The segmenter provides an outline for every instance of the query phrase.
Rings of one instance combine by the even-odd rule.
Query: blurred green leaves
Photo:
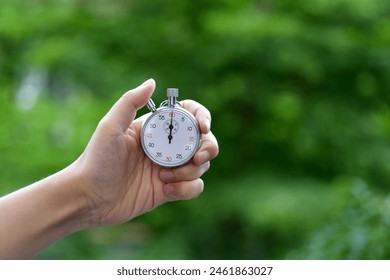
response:
[[[165,87],[179,87],[183,99],[196,99],[211,111],[213,118],[212,128],[219,141],[221,152],[204,178],[206,185],[205,193],[194,202],[172,203],[117,229],[97,229],[74,235],[55,245],[40,256],[50,258],[363,258],[388,258],[388,246],[378,250],[370,249],[379,244],[387,244],[387,196],[390,179],[390,22],[389,18],[390,4],[385,0],[291,1],[220,0],[214,1],[83,1],[3,0],[0,11],[0,193],[4,194],[48,175],[66,166],[82,152],[98,121],[123,92],[152,76],[157,82],[157,89],[153,98],[158,103],[164,99]],[[358,178],[345,180],[340,188],[339,178]],[[41,77],[38,84],[33,77]]]
[[[344,194],[345,204],[342,216],[335,222],[331,223],[316,231],[310,238],[308,243],[301,249],[292,252],[289,258],[310,259],[389,259],[390,245],[389,239],[390,235],[389,204],[390,199],[389,195],[379,196],[372,191],[362,180],[355,178],[340,178],[334,183],[344,189]]]

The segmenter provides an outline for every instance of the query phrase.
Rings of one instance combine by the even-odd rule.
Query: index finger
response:
[[[199,124],[201,134],[206,134],[210,132],[211,124],[211,114],[209,110],[205,107],[199,103],[193,100],[183,100],[185,101],[181,101],[181,103],[185,109],[191,112],[195,117]]]

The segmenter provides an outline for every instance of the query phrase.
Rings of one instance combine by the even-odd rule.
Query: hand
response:
[[[154,80],[150,79],[140,86],[125,93],[116,103],[100,122],[87,147],[79,159],[74,162],[70,168],[77,172],[81,181],[82,190],[88,206],[81,220],[85,227],[112,225],[122,223],[151,210],[168,201],[191,199],[197,197],[203,190],[203,181],[199,178],[210,168],[210,160],[218,155],[218,142],[210,130],[211,116],[208,110],[197,102],[190,100],[181,102],[185,108],[194,114],[199,124],[202,135],[202,144],[191,162],[183,166],[172,169],[167,169],[152,163],[146,156],[142,150],[139,138],[142,123],[146,116],[133,120],[137,110],[145,105],[154,91],[155,85]]]
[[[166,169],[154,164],[147,158],[142,150],[139,138],[142,122],[147,114],[133,121],[136,111],[147,103],[155,87],[154,80],[149,80],[142,85],[124,94],[101,121],[82,155],[74,163],[57,173],[0,198],[0,259],[12,259],[29,258],[44,248],[66,236],[80,230],[94,226],[102,226],[123,223],[168,201],[197,197],[203,191],[203,182],[199,177],[209,169],[210,162],[218,153],[218,144],[210,129],[211,116],[207,109],[192,100],[182,102],[185,108],[194,114],[198,121],[203,138],[201,146],[190,163],[174,169]]]

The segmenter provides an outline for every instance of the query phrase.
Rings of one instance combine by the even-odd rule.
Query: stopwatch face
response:
[[[182,165],[190,161],[199,147],[200,139],[199,127],[193,115],[184,109],[177,107],[165,107],[157,110],[144,122],[141,133],[141,144],[147,156],[154,162],[165,167],[174,167]]]

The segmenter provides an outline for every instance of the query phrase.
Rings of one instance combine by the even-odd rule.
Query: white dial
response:
[[[144,122],[141,133],[141,144],[147,156],[154,162],[165,167],[174,167],[182,165],[190,161],[199,147],[200,139],[199,127],[194,116],[186,110],[180,107],[177,106],[173,107],[166,107],[160,108],[153,112],[151,116]]]

